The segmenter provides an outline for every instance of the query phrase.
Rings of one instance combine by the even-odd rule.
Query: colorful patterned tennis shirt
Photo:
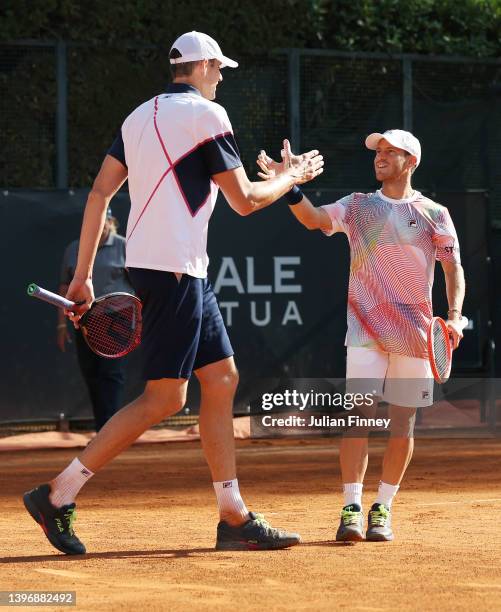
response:
[[[432,315],[432,290],[435,260],[460,263],[459,245],[455,229],[447,209],[415,191],[411,199],[391,200],[379,191],[370,194],[354,193],[324,207],[332,222],[332,230],[324,232],[329,236],[342,231],[348,236],[351,252],[346,345],[423,358],[427,358],[426,331]]]

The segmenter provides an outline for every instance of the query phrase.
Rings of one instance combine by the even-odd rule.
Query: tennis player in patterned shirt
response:
[[[391,505],[413,453],[413,436],[416,408],[432,405],[433,399],[433,378],[427,355],[426,329],[432,317],[432,290],[435,260],[439,260],[444,271],[449,308],[447,324],[456,349],[462,337],[460,322],[465,289],[457,236],[448,210],[412,188],[410,178],[422,159],[419,140],[409,132],[396,129],[369,135],[365,142],[366,147],[375,151],[374,166],[376,177],[383,185],[374,193],[353,193],[332,204],[316,208],[297,186],[287,196],[291,211],[307,229],[320,229],[328,236],[341,232],[348,236],[351,257],[347,317],[347,390],[372,393],[389,403],[391,431],[384,457],[382,473],[377,497],[368,514],[367,540],[378,541],[392,540]],[[356,429],[346,432],[341,443],[340,458],[344,497],[344,505],[336,538],[340,541],[364,540],[364,517],[362,507],[362,487],[368,460],[368,432]],[[279,165],[262,151],[258,158],[262,179],[278,176],[294,158],[287,142]],[[374,416],[377,402],[362,408],[363,415]]]

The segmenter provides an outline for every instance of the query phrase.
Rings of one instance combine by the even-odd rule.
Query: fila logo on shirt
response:
[[[413,219],[411,219],[410,221],[409,219],[408,225],[409,227],[416,228],[417,226],[417,221]]]

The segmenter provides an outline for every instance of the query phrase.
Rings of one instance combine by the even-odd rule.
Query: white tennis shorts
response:
[[[415,408],[433,405],[433,385],[434,381],[429,360],[360,347],[347,347],[347,367],[346,376],[347,382],[346,391],[354,393],[371,393],[385,401],[394,405]]]

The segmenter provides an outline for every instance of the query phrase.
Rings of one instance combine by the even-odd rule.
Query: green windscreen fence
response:
[[[224,79],[218,89],[218,100],[229,112],[247,173],[255,177],[257,152],[263,148],[278,157],[283,138],[292,138],[298,150],[320,149],[326,159],[326,169],[315,188],[353,189],[358,185],[374,186],[370,154],[362,144],[367,133],[398,127],[412,130],[423,143],[423,161],[415,176],[415,184],[424,191],[485,189],[490,192],[493,220],[501,220],[501,60],[477,61],[465,58],[346,54],[327,51],[282,49],[272,53],[238,57],[240,68],[223,70]],[[138,105],[163,90],[169,79],[168,49],[159,47],[119,44],[113,47],[32,42],[0,45],[0,186],[4,188],[89,188],[104,156],[126,116]]]
[[[55,184],[57,91],[56,74],[56,55],[54,46],[42,47],[38,46],[0,45],[0,187],[21,187],[54,188]]]
[[[258,381],[272,377],[305,378],[343,378],[345,370],[346,299],[349,265],[348,245],[344,234],[327,238],[319,232],[309,232],[296,222],[286,206],[278,204],[248,217],[239,217],[220,197],[209,230],[210,278],[216,292],[235,352],[241,380],[236,407],[238,411],[245,410],[249,396]],[[79,190],[72,195],[58,191],[22,191],[0,196],[0,240],[6,253],[2,281],[2,341],[0,389],[0,422],[57,419],[61,411],[71,418],[91,417],[87,394],[79,373],[73,348],[63,355],[56,346],[56,308],[27,296],[26,287],[31,281],[51,290],[57,290],[60,264],[65,246],[78,236],[87,191]],[[434,197],[449,208],[459,235],[468,288],[464,312],[474,321],[455,357],[455,366],[462,371],[477,371],[482,365],[486,345],[492,334],[491,286],[493,278],[488,259],[487,200],[484,193],[437,192]],[[139,373],[140,351],[130,355],[128,375],[128,397],[135,397],[142,388]],[[445,315],[446,306],[442,272],[437,264],[434,298],[436,313]],[[129,206],[128,193],[122,192],[113,199],[113,211],[125,229]],[[309,196],[319,204],[334,201],[347,192],[337,190],[309,191]],[[195,413],[198,409],[198,390],[194,381],[187,404]]]
[[[320,150],[326,159],[326,170],[316,183],[325,188],[340,188],[362,184],[369,185],[374,181],[371,165],[368,161],[372,155],[364,147],[364,138],[369,133],[403,126],[402,61],[324,56],[306,56],[301,56],[300,113],[300,148],[307,150],[315,148]]]

